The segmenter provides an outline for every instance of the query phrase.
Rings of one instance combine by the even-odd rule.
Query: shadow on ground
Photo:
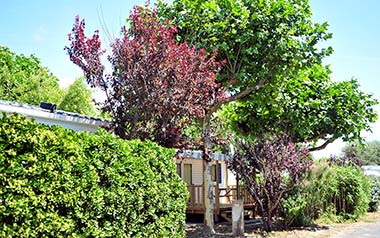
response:
[[[185,227],[187,238],[192,238],[207,237],[203,231],[203,216],[187,216],[187,223]],[[263,232],[262,223],[260,219],[251,219],[249,220],[245,220],[245,237],[268,237],[268,233],[264,231]],[[313,232],[330,229],[328,226],[313,225],[306,227],[300,227],[288,228],[284,229],[280,223],[275,223],[272,231],[306,231]],[[212,237],[217,238],[223,238],[232,237],[232,223],[224,221],[215,224],[215,228],[216,234]]]

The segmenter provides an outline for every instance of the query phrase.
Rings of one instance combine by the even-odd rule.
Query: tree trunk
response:
[[[214,194],[212,178],[212,152],[211,133],[210,128],[211,118],[211,114],[206,114],[203,123],[203,133],[202,138],[203,148],[202,146],[203,171],[204,195],[204,205],[205,209],[204,218],[204,231],[206,235],[211,235],[215,233],[214,226],[214,207],[215,203],[214,198]]]
[[[212,175],[212,161],[209,161],[203,160],[204,168],[203,174],[204,184],[204,193],[205,191],[204,202],[205,209],[204,218],[204,232],[207,234],[213,234],[215,233],[214,226],[214,207],[215,203],[214,198],[214,194],[212,178],[211,173]]]

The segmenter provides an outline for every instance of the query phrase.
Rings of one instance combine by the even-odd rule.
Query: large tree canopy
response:
[[[260,85],[284,75],[290,75],[301,68],[308,67],[319,61],[331,52],[331,48],[319,50],[316,46],[318,42],[328,39],[331,35],[326,32],[327,24],[316,24],[311,21],[311,8],[305,0],[282,0],[278,1],[244,0],[214,0],[210,1],[194,0],[174,0],[172,5],[162,2],[158,4],[159,13],[163,19],[168,18],[178,27],[178,36],[179,40],[188,42],[198,48],[204,48],[211,52],[218,49],[218,59],[227,61],[221,73],[220,80],[224,82],[224,86],[232,92],[240,92],[247,88]]]
[[[63,94],[61,89],[59,88],[58,79],[50,73],[48,69],[42,66],[40,60],[33,55],[29,56],[19,55],[13,52],[8,48],[4,46],[0,46],[0,99],[11,101],[15,101],[35,105],[39,105],[41,101],[56,103],[59,103]]]
[[[360,139],[360,131],[368,130],[377,117],[372,107],[378,102],[372,96],[361,91],[357,80],[335,83],[331,81],[329,68],[321,66],[321,60],[332,52],[331,48],[318,50],[318,43],[331,37],[327,30],[327,23],[320,24],[311,22],[311,9],[307,0],[272,0],[268,1],[254,0],[223,1],[217,0],[208,1],[174,0],[172,5],[160,1],[159,8],[162,18],[169,17],[179,28],[179,40],[185,40],[198,47],[204,47],[211,51],[218,48],[218,58],[228,60],[219,77],[226,90],[235,96],[242,92],[248,92],[237,102],[227,107],[226,119],[233,124],[232,128],[241,133],[238,135],[249,135],[254,137],[264,132],[271,133],[283,132],[291,136],[295,142],[315,142],[320,139],[324,141],[321,145],[315,146],[310,150],[321,149],[339,137],[349,141]]]
[[[217,80],[223,84],[223,89],[228,92],[228,96],[225,100],[214,103],[207,112],[205,117],[202,121],[202,133],[204,168],[204,176],[205,192],[208,196],[205,200],[205,231],[213,234],[213,191],[211,183],[211,172],[210,151],[212,147],[211,138],[212,134],[211,127],[211,119],[214,113],[224,104],[248,98],[252,95],[260,95],[261,88],[267,85],[274,85],[284,78],[288,78],[298,74],[299,70],[306,69],[321,62],[323,57],[331,53],[331,49],[317,49],[317,43],[330,37],[326,30],[328,24],[314,24],[311,20],[311,9],[306,0],[271,0],[267,1],[257,0],[213,0],[209,1],[195,0],[174,0],[172,5],[159,1],[158,10],[162,20],[169,18],[178,28],[178,40],[187,42],[199,48],[205,48],[210,53],[218,49],[218,60],[226,60],[226,64],[221,71]]]
[[[372,107],[378,102],[370,95],[363,92],[359,89],[359,83],[355,80],[336,82],[330,80],[330,70],[326,67],[316,65],[308,69],[301,71],[296,77],[284,80],[276,85],[267,85],[262,88],[259,95],[251,95],[247,100],[231,104],[225,107],[222,114],[227,122],[239,136],[246,136],[256,138],[265,133],[275,135],[283,132],[289,135],[293,142],[309,142],[314,145],[310,150],[322,149],[337,138],[341,138],[345,141],[353,141],[361,138],[359,133],[363,130],[369,130],[371,123],[376,121],[377,114]],[[324,142],[320,145],[314,146],[319,140]]]

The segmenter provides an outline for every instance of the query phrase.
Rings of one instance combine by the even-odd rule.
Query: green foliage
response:
[[[178,40],[187,41],[198,48],[205,48],[209,53],[218,50],[218,60],[227,60],[218,77],[227,92],[235,96],[242,92],[251,91],[240,100],[224,108],[224,114],[232,129],[243,135],[256,137],[264,133],[275,135],[282,133],[289,135],[296,142],[308,142],[313,143],[321,139],[329,143],[340,137],[347,141],[360,140],[360,131],[369,129],[369,125],[378,118],[372,107],[378,103],[372,96],[359,90],[359,83],[355,80],[344,82],[331,82],[329,69],[321,65],[321,60],[332,52],[332,48],[320,49],[317,44],[332,37],[327,31],[327,23],[314,23],[311,19],[311,9],[307,0],[270,0],[266,1],[256,0],[215,0],[211,1],[191,0],[174,0],[172,5],[159,0],[158,8],[160,17],[169,19],[178,26]]]
[[[331,142],[338,138],[342,138],[345,142],[360,139],[360,131],[370,129],[370,124],[376,121],[378,115],[374,110],[373,106],[379,102],[370,95],[363,92],[359,89],[359,83],[355,80],[343,82],[333,82],[330,78],[330,70],[317,64],[311,68],[300,72],[296,77],[287,79],[285,77],[282,82],[275,85],[266,85],[260,90],[260,94],[252,95],[247,101],[231,104],[224,108],[223,114],[231,128],[239,133],[240,136],[247,136],[256,137],[264,133],[268,133],[274,135],[285,132],[296,142],[302,142],[307,141],[313,143],[322,140]]]
[[[329,166],[325,161],[319,164],[317,162],[310,171],[308,176],[303,185],[287,194],[286,198],[282,200],[281,204],[282,208],[282,213],[286,224],[293,225],[306,225],[312,220],[321,219],[325,221],[332,220],[336,221],[355,220],[366,213],[368,209],[370,200],[370,184],[367,178],[363,174],[360,168],[351,166],[345,167],[334,165]]]
[[[371,190],[369,206],[369,211],[371,212],[375,212],[379,210],[380,200],[380,179],[378,178],[371,178]]]
[[[314,164],[308,172],[307,176],[303,184],[286,194],[285,198],[281,202],[281,212],[285,225],[290,226],[297,226],[308,225],[309,220],[315,220],[325,211],[329,210],[332,205],[327,198],[328,194],[334,193],[332,190],[336,187],[332,184],[335,182],[333,171],[327,166],[319,166]],[[301,202],[298,206],[292,207],[296,202]],[[333,186],[328,186],[330,182]]]
[[[368,180],[363,174],[360,168],[354,167],[343,167],[333,166],[336,172],[337,188],[338,193],[334,198],[337,215],[341,216],[346,219],[356,219],[367,212],[368,208],[369,200],[370,188]]]
[[[348,145],[343,148],[343,152],[346,156],[351,157],[357,158],[364,165],[380,165],[380,141],[371,141],[363,144],[350,144]]]
[[[315,44],[331,37],[331,34],[327,33],[327,23],[319,24],[311,22],[311,9],[307,0],[272,0],[268,1],[256,0],[214,0],[210,1],[194,0],[174,0],[172,4],[168,4],[163,1],[159,1],[158,8],[161,17],[170,19],[178,28],[178,37],[180,41],[187,41],[198,48],[203,48],[210,52],[218,49],[218,56],[220,60],[226,60],[226,64],[221,73],[221,82],[230,82],[235,79],[234,87],[228,88],[235,92],[250,85],[256,85],[260,80],[270,81],[280,76],[292,74],[301,68],[306,67],[318,62],[326,55],[331,54],[331,48],[319,50]]]
[[[64,96],[57,109],[59,109],[71,112],[75,112],[86,115],[95,115],[95,111],[92,100],[91,91],[87,86],[85,82],[83,76],[75,80],[73,84],[70,85],[66,91]]]
[[[174,151],[160,147],[151,142],[129,141],[121,140],[102,130],[95,134],[84,132],[79,133],[56,126],[48,126],[37,124],[15,115],[3,116],[0,120],[0,237],[184,237],[183,229],[187,196],[187,191],[183,183],[176,173],[173,158]]]
[[[308,203],[305,196],[301,193],[295,189],[296,192],[293,191],[294,193],[283,198],[281,202],[281,207],[282,217],[284,220],[285,226],[289,227],[290,226],[306,226],[311,225],[312,221],[311,217],[304,214],[307,209]]]
[[[30,56],[18,55],[13,52],[8,48],[0,45],[0,99],[4,100],[13,101],[35,105],[39,105],[42,101],[54,103],[59,103],[63,94],[62,90],[59,87],[57,78],[50,73],[48,69],[43,67],[39,59],[33,55]]]

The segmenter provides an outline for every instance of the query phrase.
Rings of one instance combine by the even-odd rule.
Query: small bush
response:
[[[375,212],[379,210],[380,200],[380,179],[378,178],[371,178],[371,189],[369,206],[368,212]]]
[[[183,237],[186,203],[188,195],[186,188],[176,173],[173,161],[173,150],[163,148],[151,142],[125,141],[117,138],[102,130],[95,134],[84,132],[79,133],[56,126],[48,126],[37,124],[14,115],[8,117],[4,115],[0,120],[0,237]]]
[[[298,190],[300,189],[296,189],[290,194],[289,194],[282,199],[281,204],[281,210],[284,221],[284,225],[287,227],[302,226],[306,226],[311,225],[312,221],[311,217],[307,214],[306,213],[308,203],[305,196]]]
[[[362,170],[357,167],[346,167],[334,166],[336,173],[337,188],[338,192],[337,197],[335,197],[335,206],[337,211],[337,215],[341,216],[345,219],[356,219],[363,215],[367,212],[368,208],[370,192],[370,185],[368,179],[363,174]]]

